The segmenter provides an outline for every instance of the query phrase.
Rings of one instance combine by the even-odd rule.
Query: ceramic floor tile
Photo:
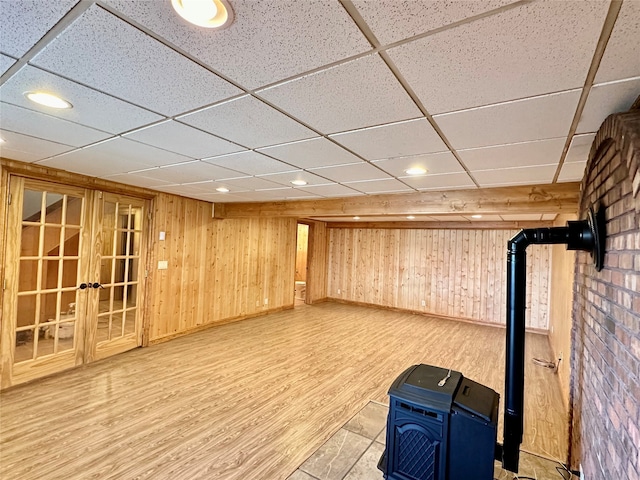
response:
[[[344,478],[344,480],[383,480],[383,473],[377,468],[378,462],[384,450],[384,446],[374,442],[367,450]]]
[[[300,470],[313,476],[320,480],[342,480],[346,474],[370,445],[371,440],[343,428],[336,433],[309,458],[301,465]]]
[[[376,438],[375,441],[383,445],[386,445],[386,429],[385,427]]]
[[[317,480],[316,478],[308,474],[301,470],[296,470],[292,475],[287,478],[287,480]]]
[[[375,439],[378,435],[386,426],[388,408],[382,405],[372,402],[370,402],[343,427],[346,429],[370,439]]]

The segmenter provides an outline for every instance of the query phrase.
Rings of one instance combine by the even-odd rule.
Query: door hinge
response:
[[[145,269],[145,275],[144,275],[146,279],[148,276],[148,271],[149,270]]]
[[[10,192],[8,195],[8,205],[11,205],[12,199],[12,195]]]
[[[152,214],[150,210],[149,210],[147,214],[148,219],[150,222],[152,218]]]
[[[6,277],[3,281],[3,290],[6,290]]]

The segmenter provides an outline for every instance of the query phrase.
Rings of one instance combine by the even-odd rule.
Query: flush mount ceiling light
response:
[[[307,185],[307,182],[303,180],[294,180],[289,183],[291,183],[296,186],[302,186]]]
[[[227,0],[170,0],[174,9],[182,18],[195,25],[206,28],[215,28],[220,29],[225,28],[233,22],[233,11]]]
[[[411,215],[410,215],[406,217],[407,219],[411,220],[415,219],[415,216]]]
[[[229,189],[225,187],[218,187],[220,188],[216,188],[216,191],[223,193],[225,193],[229,192]]]
[[[406,170],[405,169],[405,173],[409,175],[421,175],[426,173],[428,171],[424,168],[420,167],[412,167]]]
[[[478,219],[482,218],[482,215],[478,214],[474,214],[476,215],[472,215],[471,218]]]
[[[360,217],[359,216],[355,216],[354,215],[353,220],[360,220]]]
[[[25,92],[24,95],[30,100],[41,105],[53,108],[60,109],[69,109],[73,107],[71,103],[55,95],[49,93],[41,92]]]

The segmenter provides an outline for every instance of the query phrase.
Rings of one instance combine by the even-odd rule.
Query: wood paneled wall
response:
[[[188,331],[205,325],[293,306],[296,239],[296,220],[291,218],[219,220],[212,218],[211,204],[161,193],[155,200],[153,230],[151,292],[149,298],[149,339],[153,341]],[[159,260],[168,261],[168,270],[157,270]],[[159,231],[166,231],[166,240],[159,241]]]
[[[297,241],[296,254],[295,277],[295,281],[301,281],[306,282],[307,272],[308,242],[309,226],[304,224],[297,224]]]
[[[572,318],[573,292],[575,269],[575,252],[567,250],[565,245],[552,245],[551,250],[551,280],[553,287],[550,294],[550,308],[549,339],[554,358],[549,360],[557,362],[560,357],[563,357],[558,366],[558,377],[565,406],[569,407],[569,398],[571,367],[570,363]],[[568,220],[575,220],[577,216],[559,215],[555,222],[555,226],[565,226]]]
[[[506,263],[507,241],[517,232],[513,230],[464,230],[372,229],[330,228],[329,232],[328,297],[337,299],[504,325],[506,314]],[[543,330],[548,330],[550,274],[550,248],[546,246],[530,246],[527,253],[527,327]]]
[[[314,221],[306,221],[309,226],[308,239],[307,272],[305,303],[310,304],[319,302],[327,299],[327,282],[328,260],[328,231],[326,223]]]

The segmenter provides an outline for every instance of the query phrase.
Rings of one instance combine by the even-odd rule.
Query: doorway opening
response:
[[[306,303],[306,289],[307,279],[308,257],[309,226],[305,224],[297,223],[297,241],[294,284],[295,282],[294,305],[301,305]]]

